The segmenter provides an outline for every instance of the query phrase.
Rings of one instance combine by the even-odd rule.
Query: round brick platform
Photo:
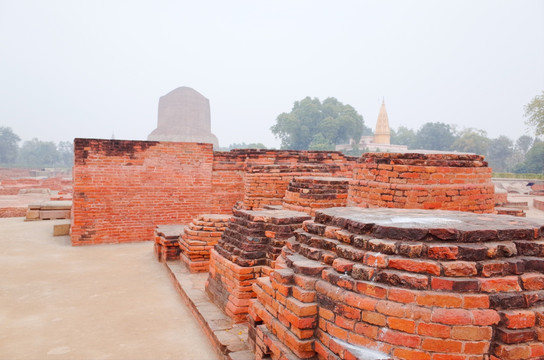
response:
[[[492,213],[494,205],[494,185],[491,180],[492,169],[488,167],[483,157],[479,155],[457,154],[386,153],[366,153],[359,158],[353,172],[353,180],[351,184],[348,202],[349,206],[422,209],[436,209],[466,211],[481,213]]]
[[[314,221],[306,221],[289,241],[277,263],[285,268],[274,271],[269,278],[260,278],[253,287],[258,297],[250,306],[250,334],[255,343],[257,359],[272,353],[307,358],[356,357],[358,353],[373,349],[375,358],[414,359],[533,359],[544,357],[544,225],[516,217],[461,212],[395,209],[366,209],[350,207],[318,210]]]

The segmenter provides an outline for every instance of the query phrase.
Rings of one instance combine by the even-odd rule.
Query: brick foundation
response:
[[[428,154],[408,153],[404,154],[386,153],[368,153],[361,156],[354,170],[348,201],[350,206],[371,207],[426,209],[437,209],[467,211],[479,213],[492,213],[494,206],[494,186],[491,180],[492,169],[488,167],[482,156],[476,155],[436,154]]]
[[[179,242],[179,246],[181,250],[180,258],[191,272],[207,272],[209,268],[210,251],[218,242],[229,221],[230,215],[225,215],[205,214],[197,217],[185,228]]]
[[[286,191],[283,200],[283,208],[285,209],[304,212],[314,216],[317,209],[335,207],[346,206],[347,202],[349,182],[349,178],[331,177],[313,177],[305,176],[303,177],[294,177],[289,184]]]
[[[25,216],[27,212],[27,207],[2,207],[4,208],[0,208],[0,218],[19,217],[25,217]]]
[[[539,224],[515,217],[486,214],[476,216],[461,212],[393,209],[366,209],[349,207],[318,210],[314,221],[307,221],[286,244],[281,255],[285,269],[273,271],[269,278],[260,278],[252,285],[258,297],[250,305],[250,338],[256,349],[257,359],[271,358],[373,358],[365,352],[370,350],[383,354],[377,358],[411,359],[534,359],[544,357],[544,333],[541,329],[544,323],[544,228]]]
[[[183,233],[184,227],[183,225],[160,225],[156,227],[154,237],[155,243],[154,247],[155,251],[158,261],[165,262],[163,261],[178,260],[180,257],[180,252],[179,240],[182,233]]]
[[[211,299],[235,321],[240,322],[246,321],[249,303],[249,299],[255,297],[251,285],[259,278],[268,274],[275,265],[275,261],[287,239],[293,235],[295,230],[301,227],[303,221],[311,218],[304,213],[282,210],[263,210],[259,211],[243,210],[234,210],[234,214],[225,230],[219,243],[211,253],[209,268],[209,277],[205,288]]]
[[[536,209],[544,211],[544,200],[534,199],[533,200],[533,205]]]

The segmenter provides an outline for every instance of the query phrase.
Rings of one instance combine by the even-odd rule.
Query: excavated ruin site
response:
[[[116,244],[153,241],[154,262],[162,263],[178,294],[187,305],[221,359],[394,359],[441,360],[544,359],[544,220],[541,197],[535,198],[534,211],[538,217],[523,217],[525,211],[508,209],[505,192],[496,192],[491,170],[482,156],[462,154],[368,153],[356,158],[337,152],[266,150],[235,150],[215,153],[211,144],[172,142],[75,139],[70,245]],[[107,247],[116,253],[120,244]]]

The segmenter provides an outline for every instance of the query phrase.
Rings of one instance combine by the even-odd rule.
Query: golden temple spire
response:
[[[385,144],[390,145],[390,129],[389,124],[388,117],[385,105],[384,98],[382,98],[382,104],[380,108],[376,125],[374,139],[374,143],[379,144]]]

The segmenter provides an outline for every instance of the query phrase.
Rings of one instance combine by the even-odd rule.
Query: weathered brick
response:
[[[535,326],[536,320],[535,311],[513,310],[510,311],[502,311],[499,313],[501,318],[501,324],[509,329],[520,329],[527,328]]]
[[[502,342],[506,344],[513,344],[529,342],[536,338],[536,334],[535,330],[529,329],[511,329],[497,328],[495,338]]]

